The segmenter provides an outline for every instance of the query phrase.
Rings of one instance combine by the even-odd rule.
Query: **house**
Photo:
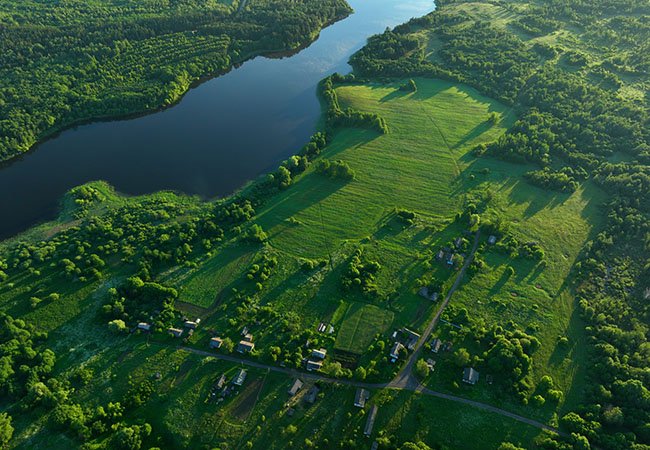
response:
[[[452,351],[453,349],[453,343],[450,341],[446,341],[448,342],[445,342],[442,348],[443,351]]]
[[[291,387],[288,391],[288,395],[292,396],[296,395],[303,385],[303,383],[300,379],[296,379]]]
[[[312,360],[308,360],[306,363],[306,370],[309,371],[317,371],[321,369],[323,364],[321,361]]]
[[[225,374],[222,374],[216,382],[215,381],[214,387],[215,389],[220,390],[225,386],[227,379]]]
[[[252,342],[253,340],[253,335],[249,333],[246,333],[243,337],[242,339],[243,341]]]
[[[363,408],[365,405],[370,396],[370,394],[368,390],[362,388],[358,388],[355,395],[354,406],[361,408]]]
[[[390,354],[391,362],[394,362],[393,363],[399,359],[400,353],[404,348],[404,346],[399,342],[395,342],[391,350]]]
[[[327,350],[322,348],[321,349],[315,350],[312,351],[311,356],[322,360],[326,358],[327,352]]]
[[[454,240],[454,245],[456,248],[460,248],[463,242],[462,237],[459,237]]]
[[[430,358],[429,357],[426,361],[426,363],[430,370],[433,371],[435,367],[436,363],[436,361]]]
[[[242,340],[238,343],[237,348],[237,352],[242,353],[247,353],[251,352],[255,348],[255,344],[249,341],[243,340]]]
[[[442,344],[442,342],[439,338],[435,338],[432,342],[431,346],[431,350],[433,353],[437,353],[440,351]]]
[[[469,368],[469,367],[464,369],[463,377],[462,381],[469,384],[474,385],[478,382],[479,378],[479,372],[474,369],[475,368]]]
[[[249,333],[249,329],[248,326],[244,326],[244,327],[241,332],[241,335],[244,336],[248,334]]]
[[[371,446],[371,450],[376,450],[378,449],[379,445],[378,441],[374,441],[372,445]]]
[[[418,341],[420,337],[420,335],[412,331],[407,328],[403,328],[403,332],[406,336],[406,346],[409,350],[413,350]]]
[[[197,328],[198,324],[198,322],[189,320],[184,322],[184,327],[194,330]]]
[[[497,239],[495,235],[490,235],[488,238],[488,244],[493,245],[496,243]]]
[[[434,291],[436,290],[426,286],[422,286],[418,292],[420,296],[432,301],[436,301],[439,297],[439,293]]]
[[[444,258],[445,253],[444,250],[441,249],[437,254],[436,258],[439,260],[443,260]]]
[[[311,404],[315,403],[318,394],[320,390],[319,389],[315,384],[308,392],[305,398],[307,402]]]
[[[237,374],[233,380],[233,384],[237,386],[242,386],[246,378],[247,374],[247,373],[244,369],[240,369]]]
[[[378,409],[377,405],[373,405],[368,416],[364,430],[364,434],[365,436],[369,436],[372,434],[372,430],[375,422],[378,410]]]
[[[221,338],[217,337],[214,337],[210,339],[210,343],[209,344],[210,348],[219,349],[222,345],[223,344],[223,340]]]
[[[151,330],[151,324],[143,322],[139,322],[141,323],[138,323],[137,328],[140,330],[148,332]]]
[[[172,336],[178,338],[182,336],[183,332],[183,330],[182,329],[174,328],[169,328],[168,331]]]

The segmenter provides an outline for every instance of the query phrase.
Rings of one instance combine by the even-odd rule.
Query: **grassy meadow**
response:
[[[546,252],[545,266],[529,260],[512,260],[486,244],[483,235],[480,253],[487,266],[464,282],[451,300],[452,309],[466,308],[471,318],[488,324],[512,322],[538,336],[542,345],[534,358],[533,382],[548,374],[565,393],[566,405],[548,405],[540,411],[500,397],[484,381],[473,387],[459,386],[460,374],[446,355],[438,355],[436,369],[426,382],[430,388],[477,399],[553,423],[555,412],[579,400],[584,367],[581,327],[567,283],[571,268],[584,243],[598,230],[601,193],[589,183],[573,194],[548,193],[526,183],[522,175],[531,168],[471,155],[474,145],[495,140],[516,120],[515,112],[467,87],[437,80],[416,79],[417,92],[400,91],[403,80],[391,83],[347,84],[336,87],[341,106],[381,115],[391,130],[383,135],[363,129],[345,128],[338,130],[321,157],[345,161],[356,173],[351,182],[327,178],[311,167],[288,188],[269,198],[253,219],[269,236],[263,246],[237,241],[227,242],[201,256],[194,265],[177,266],[162,274],[160,281],[179,290],[178,307],[190,317],[203,319],[189,345],[206,351],[209,336],[215,334],[238,341],[240,328],[229,321],[239,305],[232,292],[251,288],[246,273],[266,256],[277,259],[277,266],[259,292],[260,305],[293,314],[300,328],[314,329],[321,323],[331,324],[335,332],[320,339],[334,359],[338,351],[364,364],[375,357],[386,368],[386,350],[374,345],[402,326],[421,330],[439,305],[416,294],[424,280],[436,279],[448,290],[457,272],[435,258],[435,254],[467,230],[456,218],[474,192],[491,192],[492,198],[484,217],[499,216],[511,223],[511,232],[522,241],[537,241]],[[235,374],[236,365],[176,349],[177,341],[159,336],[115,338],[96,319],[108,289],[132,273],[132,267],[112,262],[110,276],[96,283],[55,285],[61,300],[32,311],[25,304],[34,293],[45,296],[50,274],[43,272],[41,282],[22,289],[0,288],[1,308],[40,325],[57,341],[61,368],[77,361],[93,369],[94,379],[74,393],[75,401],[98,405],[126,395],[130,381],[149,380],[157,387],[151,399],[132,413],[161,431],[150,444],[162,447],[237,448],[306,448],[311,442],[332,443],[333,436],[348,441],[348,447],[369,446],[372,441],[362,436],[366,412],[353,408],[354,387],[321,385],[322,394],[313,406],[301,399],[309,385],[293,400],[286,395],[292,381],[285,375],[253,369],[240,393],[220,403],[206,402],[212,384],[221,373]],[[392,436],[398,442],[417,439],[461,449],[477,448],[468,435],[480,432],[483,448],[495,448],[506,439],[528,448],[541,431],[475,408],[417,394],[386,390],[374,392],[371,402],[381,406],[373,437]],[[341,282],[355,249],[362,249],[364,259],[381,263],[374,281],[378,294],[372,298],[355,289],[342,289]],[[17,448],[58,448],[71,445],[66,436],[52,437],[42,423],[17,423]],[[265,357],[269,346],[278,345],[273,324],[253,324],[257,356]],[[108,196],[96,212],[131,201],[118,196]],[[397,209],[416,212],[414,223],[407,226],[396,214]],[[189,212],[200,204],[197,199],[180,198]],[[309,272],[301,268],[305,260],[323,262]],[[442,324],[433,334],[449,336],[450,326]],[[569,337],[569,346],[557,346],[561,335]],[[387,379],[398,367],[393,366],[381,372]],[[504,270],[512,264],[516,273],[509,277]],[[175,195],[164,193],[166,201]]]

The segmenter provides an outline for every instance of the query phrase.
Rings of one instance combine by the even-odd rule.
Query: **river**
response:
[[[131,119],[93,123],[72,128],[45,142],[0,169],[0,240],[14,235],[37,223],[54,219],[62,195],[71,188],[92,180],[106,180],[122,193],[134,195],[163,190],[172,190],[208,198],[228,195],[259,175],[277,167],[280,162],[299,150],[316,128],[320,113],[320,106],[316,94],[317,83],[330,73],[351,71],[347,61],[354,52],[363,46],[369,36],[433,10],[433,0],[348,0],[355,12],[347,18],[324,29],[317,40],[297,54],[283,58],[256,57],[224,75],[205,82],[190,90],[176,106],[159,112]]]

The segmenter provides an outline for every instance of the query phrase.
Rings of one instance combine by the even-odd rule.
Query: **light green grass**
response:
[[[369,130],[345,129],[338,132],[323,156],[332,159],[343,159],[357,172],[356,180],[350,182],[332,181],[312,172],[303,177],[289,190],[271,201],[259,215],[259,222],[269,233],[272,245],[305,257],[327,256],[328,249],[336,249],[345,239],[358,239],[371,234],[380,220],[395,207],[406,208],[430,217],[451,217],[457,211],[460,199],[456,191],[456,179],[462,168],[461,156],[477,143],[493,140],[505,131],[513,119],[507,108],[480,95],[470,88],[458,87],[443,81],[418,79],[418,92],[406,93],[398,90],[399,84],[341,86],[337,90],[342,107],[351,107],[358,110],[375,112],[386,118],[391,132],[383,136]],[[486,121],[491,110],[506,118],[495,127]],[[301,226],[288,226],[284,220],[291,216],[302,222]]]
[[[385,333],[393,322],[393,313],[372,305],[365,305],[357,303],[349,304],[337,335],[335,346],[336,349],[358,354],[361,354],[373,340],[376,334],[381,334]]]
[[[245,246],[227,247],[198,268],[191,270],[183,268],[168,276],[164,281],[178,287],[179,293],[179,301],[207,308],[218,302],[223,294],[228,292],[230,287],[250,265],[256,252],[254,248]]]

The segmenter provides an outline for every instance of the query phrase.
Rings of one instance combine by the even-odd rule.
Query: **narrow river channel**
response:
[[[351,16],[326,28],[315,42],[295,55],[279,59],[257,57],[225,75],[210,80],[189,91],[178,105],[163,111],[132,119],[88,124],[68,130],[38,146],[20,158],[0,168],[0,240],[14,235],[37,223],[54,218],[62,195],[72,187],[94,180],[105,180],[125,194],[140,194],[163,190],[173,190],[208,198],[229,194],[260,174],[276,167],[278,163],[298,150],[315,130],[321,112],[315,89],[320,79],[333,72],[347,73],[350,69],[347,62],[351,54],[360,48],[369,36],[433,10],[433,0],[348,0],[355,11]]]

